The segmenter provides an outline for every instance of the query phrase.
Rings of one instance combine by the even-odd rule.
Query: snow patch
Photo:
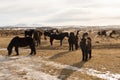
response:
[[[116,74],[118,73],[114,74],[109,71],[105,72],[98,71],[93,69],[85,68],[80,68],[68,65],[62,65],[62,64],[49,61],[41,61],[47,65],[53,66],[54,67],[58,69],[66,69],[82,72],[80,73],[84,73],[88,75],[95,76],[99,78],[105,79],[108,80],[119,80],[120,78],[120,74]]]
[[[37,71],[36,68],[35,70],[36,66],[40,68],[41,66],[40,67],[41,63],[40,65],[36,65],[36,63],[34,63],[32,58],[30,57],[19,56],[7,57],[0,55],[0,61],[3,61],[4,60],[4,62],[1,62],[0,67],[0,80],[61,80],[56,77],[58,76],[53,76],[40,71]],[[6,60],[8,59],[8,61],[5,61]]]
[[[69,65],[65,65],[58,63],[50,61],[45,61],[43,58],[39,57],[33,57],[21,56],[7,57],[0,55],[0,80],[7,80],[5,79],[10,80],[16,79],[19,80],[27,80],[25,79],[30,80],[61,80],[56,77],[58,76],[53,76],[49,74],[47,74],[43,72],[36,70],[36,68],[40,68],[42,67],[42,63],[43,64],[54,67],[54,68],[59,69],[65,69],[77,71],[85,74],[93,76],[104,79],[109,80],[119,80],[120,78],[120,74],[114,74],[109,71],[105,72],[98,71],[93,69],[87,68],[80,68]]]
[[[6,61],[10,59],[6,56],[7,57],[0,55],[0,62]]]

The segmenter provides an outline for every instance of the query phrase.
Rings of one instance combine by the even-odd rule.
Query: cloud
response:
[[[46,21],[49,22],[54,22],[52,23],[61,22],[66,22],[78,20],[87,20],[87,18],[88,14],[92,13],[88,11],[90,10],[86,11],[88,10],[78,9],[66,9],[64,10],[63,10],[49,17]],[[85,15],[86,15],[86,16],[85,17]],[[89,17],[88,16],[88,18],[89,18]]]
[[[0,0],[0,25],[7,24],[28,23],[26,24],[37,23],[48,25],[46,24],[53,25],[60,24],[58,25],[75,24],[80,24],[78,25],[84,24],[89,25],[94,24],[92,25],[99,24],[120,24],[115,22],[119,22],[120,18],[119,19],[120,13],[120,0],[11,0],[13,1],[7,0]]]

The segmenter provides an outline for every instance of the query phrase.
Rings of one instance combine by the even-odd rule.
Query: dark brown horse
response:
[[[53,29],[49,30],[45,30],[44,33],[44,39],[47,40],[46,36],[47,37],[50,37],[51,34],[58,34],[59,33],[58,29]]]
[[[19,55],[19,51],[18,48],[20,47],[24,47],[29,46],[31,50],[30,56],[31,55],[35,54],[33,55],[37,54],[36,53],[35,45],[33,39],[30,37],[21,38],[17,36],[18,37],[14,37],[9,44],[7,48],[8,52],[9,57],[10,56],[12,52],[12,48],[15,47],[16,55]]]
[[[53,34],[50,35],[50,42],[52,46],[53,44],[53,40],[55,39],[56,40],[60,40],[60,46],[62,46],[62,42],[65,37],[68,37],[68,33],[66,32],[63,33]]]
[[[92,38],[88,37],[88,33],[84,33],[80,42],[80,45],[82,53],[82,61],[87,61],[88,59],[88,55],[90,60],[91,58],[92,50],[92,46],[91,39]]]
[[[105,36],[106,38],[107,35],[106,30],[101,30],[103,31],[99,31],[97,34],[100,36]]]
[[[69,47],[69,51],[73,51],[74,50],[74,46],[75,46],[75,50],[79,49],[78,48],[78,30],[76,35],[75,36],[73,32],[70,32],[70,35],[68,39]]]
[[[32,30],[25,30],[25,37],[32,37],[36,43],[37,45],[37,46],[41,44],[41,40],[42,32],[41,31],[30,29]]]
[[[44,32],[44,40],[47,40],[46,36],[47,38],[47,36],[50,37],[52,33],[51,31],[47,30],[45,31]]]
[[[37,46],[41,44],[41,40],[42,32],[38,31],[34,31],[33,36],[34,41],[36,41]]]

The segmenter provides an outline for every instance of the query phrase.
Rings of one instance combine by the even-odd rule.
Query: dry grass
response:
[[[59,45],[59,41],[54,41],[54,42],[53,46],[50,46],[49,39],[46,42],[42,37],[42,42],[41,46],[37,47],[37,55],[33,57],[37,57],[39,56],[43,57],[47,57],[46,60],[57,62],[62,64],[66,64],[80,68],[91,68],[95,69],[99,71],[109,71],[113,73],[118,73],[120,74],[120,43],[120,39],[109,39],[103,38],[105,39],[98,38],[95,40],[93,40],[93,48],[94,48],[92,52],[92,59],[85,63],[81,65],[81,60],[82,54],[80,49],[76,51],[70,52],[68,50],[68,46],[67,39],[64,39],[62,48]],[[98,80],[100,79],[89,75],[80,73],[80,72],[68,70],[65,69],[61,70],[56,69],[50,66],[46,66],[42,69],[39,69],[46,73],[48,73],[52,75],[66,75],[68,79],[72,77],[73,78],[77,78],[75,77],[79,78],[75,80],[79,80],[81,78],[87,80]],[[0,37],[0,48],[6,48],[10,41],[13,37],[14,36],[9,36],[11,37]],[[30,51],[28,50],[22,49],[22,52],[20,49],[20,55],[28,55]],[[0,54],[5,55],[7,55],[7,51],[0,50]],[[99,43],[96,43],[96,41],[99,41]],[[13,52],[13,56],[15,53],[16,52]],[[49,71],[52,70],[52,72]],[[20,73],[23,74],[23,73],[24,72]]]

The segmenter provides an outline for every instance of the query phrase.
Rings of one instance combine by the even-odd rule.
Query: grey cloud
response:
[[[42,23],[42,22],[47,24],[48,23],[54,24],[61,23],[65,23],[71,22],[69,23],[78,22],[87,22],[96,21],[97,24],[97,21],[108,20],[108,19],[113,20],[111,19],[116,20],[116,19],[119,20],[120,18],[120,0],[0,0],[0,22],[1,24],[6,23],[4,24],[11,23],[18,23],[23,21],[24,22],[29,22],[27,23],[34,22],[38,22]],[[103,23],[102,21],[101,24]]]
[[[51,17],[47,20],[45,21],[54,23],[59,22],[63,22],[76,21],[86,21],[96,19],[93,17],[94,18],[90,17],[92,15],[91,11],[90,13],[88,9],[88,11],[83,9],[70,9],[66,11],[58,14],[56,14]]]

